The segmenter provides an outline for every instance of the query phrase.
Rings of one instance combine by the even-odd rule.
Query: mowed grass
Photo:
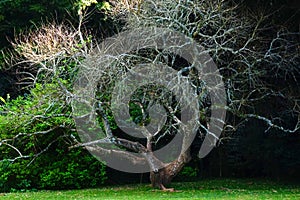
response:
[[[70,200],[68,199],[77,200],[83,200],[98,199],[102,200],[109,199],[111,200],[116,199],[132,200],[145,199],[208,199],[240,199],[244,200],[263,199],[263,200],[272,199],[284,200],[291,199],[300,200],[300,185],[294,184],[287,184],[258,180],[241,180],[221,179],[219,180],[202,180],[198,182],[189,182],[173,183],[171,186],[175,188],[175,192],[165,192],[151,188],[149,184],[142,184],[119,186],[113,186],[96,189],[69,190],[61,191],[42,191],[36,192],[0,193],[0,199],[23,199],[46,200]]]

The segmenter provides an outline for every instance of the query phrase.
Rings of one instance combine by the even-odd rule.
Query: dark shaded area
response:
[[[0,72],[0,96],[4,97],[5,96],[8,94],[11,94],[15,92],[12,90],[14,82],[13,78],[8,74],[5,72]]]
[[[266,128],[264,124],[255,120],[244,125],[249,128],[241,127],[233,137],[223,145],[217,148],[207,157],[200,162],[199,167],[203,170],[200,170],[200,177],[232,177],[247,178],[265,178],[277,180],[288,180],[299,181],[300,175],[299,168],[300,170],[300,157],[298,156],[300,152],[300,138],[299,134],[290,134],[288,135],[280,133],[277,134],[271,131],[266,133],[265,130]]]
[[[239,5],[241,11],[245,11],[245,9],[252,11],[254,15],[260,13],[264,12],[267,13],[272,13],[272,19],[275,24],[279,24],[288,28],[293,31],[299,31],[300,27],[300,1],[296,0],[241,0],[231,0],[235,3],[240,4],[240,7]]]

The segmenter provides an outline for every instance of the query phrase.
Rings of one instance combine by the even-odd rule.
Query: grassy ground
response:
[[[300,185],[284,184],[280,184],[272,182],[255,180],[226,180],[204,180],[197,182],[173,183],[171,186],[175,188],[176,192],[165,192],[153,189],[148,185],[135,185],[117,186],[105,187],[97,189],[70,190],[64,191],[47,191],[16,193],[0,193],[0,199],[23,199],[46,200],[53,200],[51,199],[61,200],[65,199],[80,200],[98,199],[102,200],[109,199],[124,199],[128,200],[149,199],[153,200],[158,198],[167,199],[226,199],[241,199],[245,200],[260,199],[277,199],[283,200],[291,199],[300,200]]]

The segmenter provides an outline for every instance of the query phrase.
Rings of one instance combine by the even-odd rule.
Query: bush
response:
[[[13,191],[20,191],[36,189],[60,189],[83,188],[99,186],[104,183],[107,178],[106,173],[105,165],[103,164],[93,157],[87,152],[81,149],[76,149],[69,152],[58,151],[49,151],[49,153],[38,158],[33,162],[30,160],[19,160],[13,163],[7,162],[1,162],[0,167],[0,192]]]
[[[74,144],[77,138],[70,112],[70,108],[64,103],[64,99],[60,97],[57,87],[59,87],[55,82],[43,85],[37,83],[29,95],[20,96],[16,99],[12,100],[7,97],[6,99],[2,98],[0,109],[0,149],[0,191],[19,190],[23,190],[35,188],[40,189],[60,189],[90,187],[94,187],[98,185],[103,184],[106,179],[106,170],[104,165],[94,158],[85,150],[78,148],[69,150],[70,145]]]

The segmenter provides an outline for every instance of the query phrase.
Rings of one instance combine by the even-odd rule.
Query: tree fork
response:
[[[172,188],[166,188],[166,186],[170,184],[172,180],[181,170],[184,166],[186,164],[191,160],[190,149],[190,148],[185,151],[185,152],[180,154],[178,158],[172,162],[168,164],[157,172],[150,171],[150,179],[152,187],[162,189],[160,190],[169,191],[174,191],[174,189]]]

